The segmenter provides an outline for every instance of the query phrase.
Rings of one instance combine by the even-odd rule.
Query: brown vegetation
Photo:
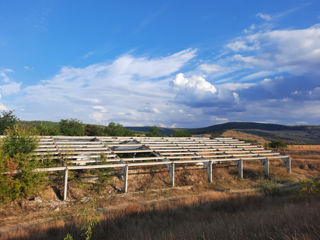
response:
[[[268,197],[249,194],[241,195],[235,194],[228,196],[222,195],[218,196],[205,196],[197,197],[145,204],[134,203],[129,205],[122,210],[111,212],[106,209],[102,209],[94,214],[103,215],[99,223],[94,227],[92,239],[320,239],[319,221],[320,215],[319,209],[320,207],[319,196],[300,197],[296,196],[288,196]],[[31,228],[27,231],[19,231],[11,235],[10,239],[62,239],[69,233],[76,239],[83,237],[81,227],[84,219],[74,218],[66,222],[59,221],[53,224],[47,224],[40,227]]]
[[[265,140],[264,138],[256,135],[251,134],[238,131],[234,130],[227,130],[220,136],[226,137],[230,137],[238,139],[243,139],[255,142],[258,144],[263,145],[270,142],[270,141]]]

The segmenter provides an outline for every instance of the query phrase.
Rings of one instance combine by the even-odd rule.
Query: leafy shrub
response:
[[[120,124],[117,124],[113,122],[112,122],[107,126],[105,127],[104,132],[106,135],[111,136],[133,136],[134,134],[134,132],[129,130],[125,128]]]
[[[257,187],[260,188],[261,192],[262,192],[266,195],[270,195],[274,196],[275,195],[279,195],[280,193],[280,189],[278,183],[276,181],[268,179],[263,180]]]
[[[156,126],[152,126],[154,127],[151,127],[148,133],[145,134],[149,137],[162,137],[166,135],[160,133],[160,129]]]
[[[0,117],[0,135],[3,135],[5,130],[13,126],[18,122],[18,118],[13,114],[13,111],[3,111]]]
[[[283,148],[287,147],[287,144],[281,141],[273,141],[267,145],[271,148]]]
[[[173,134],[172,136],[175,137],[191,137],[191,133],[187,131],[183,130],[176,130]]]
[[[312,180],[308,179],[301,182],[300,183],[300,187],[298,191],[300,195],[311,194],[319,194],[320,192],[320,179],[318,179]]]
[[[39,135],[44,136],[53,136],[60,135],[60,133],[59,128],[55,127],[56,126],[51,126],[40,123],[41,124],[36,125],[36,128]]]
[[[62,135],[69,136],[84,136],[85,134],[85,127],[80,120],[74,119],[61,119],[59,123],[59,128]]]
[[[88,136],[102,136],[104,135],[104,131],[103,127],[95,125],[88,124],[86,125],[85,126],[85,135]]]
[[[6,130],[5,133],[6,137],[3,140],[1,146],[2,152],[3,154],[12,158],[17,154],[28,154],[32,152],[32,151],[36,149],[38,142],[37,138],[33,136],[35,132],[33,129],[27,128],[21,125],[14,125],[13,127]]]
[[[37,140],[33,135],[33,131],[22,126],[15,125],[15,126],[5,131],[6,136],[5,136],[0,145],[0,202],[6,202],[21,197],[29,197],[35,194],[40,190],[40,186],[44,183],[44,173],[35,172],[34,170],[40,165],[39,161],[32,155],[32,151],[37,147]]]

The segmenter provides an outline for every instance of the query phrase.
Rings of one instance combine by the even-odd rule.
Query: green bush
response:
[[[287,144],[281,141],[273,141],[267,145],[269,146],[267,147],[274,148],[283,148],[287,147]]]
[[[85,126],[85,135],[88,136],[102,136],[104,135],[104,131],[103,127],[95,125],[88,124],[86,125]]]
[[[125,128],[120,124],[117,124],[113,122],[112,122],[107,126],[105,127],[104,132],[107,136],[133,136],[134,134],[134,132],[129,130]]]
[[[17,123],[19,119],[13,114],[13,111],[3,111],[0,117],[0,135],[3,135],[5,130],[13,126]]]
[[[162,137],[166,135],[160,133],[160,129],[156,126],[153,126],[153,128],[152,126],[147,134],[146,132],[146,136],[151,137]]]
[[[262,192],[266,195],[271,195],[273,196],[278,195],[280,194],[280,190],[279,185],[276,181],[269,179],[265,179],[258,185],[256,186],[261,189],[259,190]]]
[[[59,128],[62,135],[69,136],[84,136],[85,134],[85,127],[80,120],[74,119],[61,119],[59,123]]]
[[[44,182],[44,173],[34,172],[35,169],[40,166],[39,161],[32,155],[32,151],[37,147],[37,139],[33,135],[33,131],[22,126],[15,125],[15,126],[5,131],[6,136],[2,140],[0,146],[0,202],[5,202],[14,200],[20,197],[29,197],[34,195],[39,192],[41,186]]]
[[[36,128],[39,135],[44,136],[53,136],[60,135],[60,133],[59,128],[55,127],[56,126],[51,126],[40,123],[41,124],[36,125]]]
[[[19,125],[14,125],[13,127],[6,130],[5,133],[5,137],[2,141],[1,146],[2,152],[5,156],[9,156],[11,158],[15,157],[16,154],[28,154],[32,152],[32,151],[36,149],[38,142],[37,138],[35,137],[34,136],[35,131],[32,129]]]
[[[175,137],[191,137],[191,133],[187,131],[183,130],[176,130],[173,134],[172,136]]]
[[[319,194],[320,192],[320,179],[316,179],[310,180],[312,179],[308,179],[300,182],[300,189],[299,187],[298,191],[300,195],[311,194]]]

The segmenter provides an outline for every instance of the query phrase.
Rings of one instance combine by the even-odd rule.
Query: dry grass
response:
[[[228,130],[224,132],[223,133],[221,136],[226,137],[230,137],[238,139],[243,139],[247,140],[254,141],[258,144],[263,145],[270,142],[270,141],[265,140],[264,138],[256,135],[246,133],[234,130]]]
[[[247,195],[233,195],[229,196],[221,195],[218,199],[211,196],[196,197],[160,203],[156,202],[148,205],[131,204],[122,210],[109,213],[104,212],[100,222],[94,229],[93,239],[320,239],[320,233],[320,200],[319,196],[300,197],[296,196],[287,196],[269,197],[245,194]],[[53,224],[49,224],[13,234],[7,239],[63,239],[69,232],[76,239],[82,239],[81,220],[74,218],[64,223],[60,221]]]

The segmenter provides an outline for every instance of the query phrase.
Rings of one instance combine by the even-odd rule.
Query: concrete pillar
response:
[[[168,166],[169,169],[170,179],[172,187],[176,186],[175,185],[175,164],[174,162]]]
[[[239,160],[237,165],[238,169],[238,175],[242,180],[243,176],[243,160]]]
[[[269,176],[269,159],[267,158],[263,159],[260,160],[264,168],[265,174],[265,176]]]
[[[123,188],[124,193],[127,193],[128,191],[128,165],[124,166],[126,167],[123,167],[124,184],[124,190]]]
[[[285,158],[283,160],[286,166],[288,174],[289,173],[291,173],[291,158],[289,157]]]
[[[68,178],[68,168],[66,168],[64,174],[64,193],[63,200],[66,200],[67,198],[67,192]]]
[[[212,182],[212,167],[213,163],[214,162],[210,161],[203,164],[206,166],[208,174],[208,180],[211,184]]]

